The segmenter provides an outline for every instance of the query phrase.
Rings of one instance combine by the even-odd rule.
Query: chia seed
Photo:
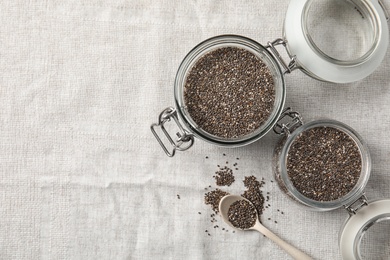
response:
[[[242,196],[252,203],[251,207],[255,209],[256,217],[257,219],[263,213],[265,200],[260,189],[265,183],[263,178],[259,181],[256,177],[252,175],[253,176],[244,176],[243,183],[246,189],[246,191],[240,196]],[[219,205],[220,201],[224,196],[229,195],[229,193],[218,188],[213,190],[211,189],[205,188],[206,192],[204,195],[204,202],[206,205],[210,205],[214,213],[210,215],[210,220],[213,225],[213,229],[219,228],[219,226],[215,224],[217,222],[216,215],[219,211]],[[235,180],[232,169],[226,166],[217,165],[219,170],[215,172],[213,178],[215,178],[218,186],[230,186]],[[239,164],[236,162],[231,162],[234,167]],[[220,229],[224,231],[228,232],[226,229],[221,227]],[[211,188],[211,184],[207,187]],[[238,156],[236,159],[239,160]]]
[[[216,172],[215,171],[215,176],[212,177],[214,177],[216,181],[216,185],[221,186],[230,186],[235,180],[235,178],[233,174],[233,170],[225,166],[225,167]]]
[[[232,225],[237,228],[243,229],[247,229],[254,226],[257,218],[256,210],[253,206],[252,204],[245,200],[239,200],[231,204],[228,210],[228,218]]]
[[[222,198],[227,195],[229,195],[229,193],[221,190],[217,188],[218,189],[216,189],[205,194],[204,198],[206,206],[207,205],[211,205],[212,209],[215,213],[218,213],[219,211],[219,203]]]
[[[259,189],[262,187],[263,183],[258,181],[255,176],[251,175],[253,176],[246,176],[243,181],[244,185],[247,189],[241,196],[249,200],[254,206],[259,216],[261,215],[264,209],[264,198],[261,190]]]
[[[210,134],[227,139],[232,139],[244,136],[252,133],[256,130],[269,118],[275,103],[275,90],[274,81],[271,73],[267,66],[258,56],[247,50],[235,47],[223,47],[207,53],[197,61],[188,74],[185,82],[184,93],[184,98],[185,104],[191,117],[199,127]]]
[[[251,175],[252,176],[245,176],[243,182],[245,187],[249,189],[249,188],[260,189],[262,187],[262,183],[259,182],[255,176]]]
[[[318,201],[329,201],[336,200],[344,196],[354,188],[359,178],[362,167],[362,159],[359,148],[353,139],[346,133],[332,127],[315,127],[301,133],[293,142],[288,152],[286,165],[288,175],[294,186],[300,193],[308,198]]]

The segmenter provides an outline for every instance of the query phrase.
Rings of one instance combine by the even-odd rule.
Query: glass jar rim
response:
[[[288,137],[282,149],[278,162],[280,169],[280,176],[286,188],[293,197],[301,203],[309,207],[310,208],[322,211],[332,210],[344,206],[346,206],[352,203],[363,194],[363,190],[367,183],[370,175],[371,167],[371,160],[367,145],[365,143],[358,133],[346,124],[335,120],[327,119],[318,119],[304,124],[292,132]],[[351,137],[358,147],[362,160],[362,169],[357,184],[345,195],[337,200],[327,201],[319,201],[311,199],[305,196],[296,189],[289,177],[287,172],[286,161],[290,147],[297,137],[303,132],[316,127],[332,127],[345,133],[350,137]]]
[[[379,19],[374,10],[372,6],[368,5],[367,1],[354,1],[354,4],[358,5],[365,14],[371,23],[372,27],[373,40],[372,44],[368,50],[362,56],[355,59],[349,60],[343,60],[333,57],[331,57],[319,48],[312,38],[309,32],[308,25],[308,19],[310,8],[314,0],[310,0],[306,2],[302,15],[302,29],[305,37],[309,45],[317,54],[321,56],[328,61],[336,64],[348,66],[354,66],[362,63],[369,59],[372,54],[377,47],[378,49],[380,33]]]
[[[374,24],[373,26],[375,38],[373,45],[367,53],[358,59],[350,61],[342,61],[330,58],[329,56],[318,50],[308,38],[306,34],[307,33],[305,17],[308,6],[312,0],[291,0],[286,14],[283,31],[284,38],[286,39],[286,45],[287,51],[291,57],[295,57],[297,65],[303,72],[310,76],[319,80],[337,83],[347,83],[363,79],[369,75],[380,65],[386,54],[389,41],[389,34],[386,14],[384,9],[378,1],[364,0],[357,0],[367,11]]]
[[[356,213],[349,216],[341,227],[339,234],[339,245],[341,253],[343,259],[360,259],[360,242],[368,228],[381,221],[389,221],[390,217],[390,199],[376,199],[366,202],[368,203],[356,212]]]
[[[235,147],[246,145],[256,141],[262,137],[273,128],[282,112],[285,101],[286,95],[284,76],[278,63],[269,51],[261,44],[249,38],[243,36],[227,34],[228,35],[220,35],[204,40],[193,48],[185,57],[181,63],[177,72],[175,80],[174,89],[175,103],[179,116],[182,120],[187,128],[197,137],[203,140],[220,146]],[[195,62],[206,53],[219,48],[231,46],[243,48],[258,56],[267,66],[270,70],[274,78],[275,86],[275,101],[273,109],[268,119],[260,127],[250,134],[237,138],[224,138],[213,135],[200,128],[192,119],[186,108],[183,92],[186,77]]]

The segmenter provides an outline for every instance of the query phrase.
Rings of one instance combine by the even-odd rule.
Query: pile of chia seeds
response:
[[[244,176],[243,183],[246,190],[240,195],[252,202],[251,208],[253,208],[255,213],[260,217],[262,215],[264,208],[265,201],[269,200],[269,196],[265,199],[261,190],[261,189],[265,183],[263,177],[260,182],[255,176],[251,175],[252,176]],[[219,228],[223,231],[227,232],[230,230],[223,228],[221,228],[216,224],[217,220],[216,216],[219,212],[219,204],[221,199],[225,196],[231,193],[220,188],[214,188],[210,185],[204,189],[207,191],[204,195],[204,203],[210,206],[214,213],[210,215],[211,221],[213,224],[214,229]],[[230,163],[226,161],[226,165],[233,165],[234,169],[225,166],[217,165],[218,169],[213,176],[216,186],[229,186],[235,182],[235,172],[238,171],[238,164],[239,158],[236,158],[236,162]],[[248,224],[248,218],[250,219],[253,214],[249,210],[248,217],[243,217],[242,221],[246,220],[246,225],[236,227],[243,229],[247,228]],[[239,224],[238,216],[244,215],[245,211],[239,210],[236,215],[235,220]],[[210,231],[206,229],[206,233],[210,236]],[[239,209],[243,209],[242,207],[236,206]],[[205,158],[210,159],[207,155]],[[227,154],[223,154],[224,158]],[[231,232],[235,234],[235,231]]]
[[[218,186],[230,186],[235,180],[235,178],[233,174],[233,170],[232,169],[227,167],[227,166],[222,167],[224,168],[220,168],[220,170],[215,173],[214,177]]]
[[[244,185],[247,189],[241,196],[249,200],[254,206],[259,216],[261,215],[264,209],[264,204],[265,200],[264,197],[260,188],[263,186],[264,182],[263,179],[260,183],[256,178],[256,177],[252,175],[253,176],[246,176],[243,181]]]
[[[228,219],[233,226],[240,229],[247,229],[254,226],[256,222],[257,216],[256,210],[252,204],[245,200],[239,200],[231,204],[228,210]]]
[[[206,193],[204,197],[205,204],[211,206],[213,211],[216,213],[220,212],[219,211],[219,203],[222,198],[227,195],[229,195],[229,193],[221,190],[217,188],[217,189],[211,191]]]
[[[362,157],[359,148],[353,139],[346,133],[333,127],[315,127],[302,132],[292,143],[287,156],[287,172],[290,179],[297,190],[303,195],[311,199],[318,201],[331,201],[336,200],[344,196],[354,188],[359,179],[362,168]]]
[[[232,139],[244,136],[252,133],[256,130],[269,118],[274,106],[275,98],[275,90],[274,81],[271,72],[263,61],[257,56],[251,52],[245,49],[234,47],[223,47],[207,53],[197,61],[188,74],[185,82],[184,93],[184,101],[189,113],[191,117],[198,126],[209,134],[228,139]]]

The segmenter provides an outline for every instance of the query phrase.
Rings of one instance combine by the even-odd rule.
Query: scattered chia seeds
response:
[[[301,133],[292,144],[288,152],[286,165],[288,176],[297,190],[303,195],[311,199],[318,201],[330,201],[338,199],[344,196],[353,189],[359,179],[362,167],[362,158],[358,147],[354,140],[346,133],[333,127],[315,127]]]
[[[261,182],[259,182],[255,176],[251,175],[252,176],[245,176],[243,182],[245,187],[248,188],[260,189],[264,183],[263,181]]]
[[[263,61],[254,54],[247,50],[235,47],[224,47],[209,52],[199,59],[191,69],[186,79],[184,90],[184,96],[185,104],[191,117],[198,126],[205,131],[213,135],[224,138],[231,139],[236,138],[250,134],[260,127],[269,117],[274,106],[275,98],[275,90],[274,81],[271,72]]]
[[[256,210],[253,205],[251,205],[248,201],[244,200],[239,200],[231,204],[228,210],[228,218],[232,225],[237,228],[243,229],[247,229],[254,226],[256,222],[257,216]]]
[[[245,176],[243,180],[244,187],[246,188],[246,191],[241,195],[250,201],[253,205],[250,206],[255,208],[256,218],[260,217],[263,212],[264,208],[264,204],[265,200],[260,189],[262,188],[265,183],[263,178],[259,181],[256,177],[252,175],[253,176]],[[206,205],[210,205],[214,213],[210,215],[210,222],[213,223],[213,228],[215,229],[219,228],[221,231],[228,232],[228,230],[215,224],[217,221],[217,213],[219,213],[219,201],[225,196],[230,194],[217,188],[213,190],[210,185],[203,189],[207,192],[204,195],[204,202]],[[214,177],[218,186],[229,186],[234,183],[235,179],[232,169],[226,166],[222,166],[218,165],[219,170],[215,172]],[[232,163],[233,167],[238,165],[237,161]],[[238,156],[235,160],[239,160]],[[227,156],[224,153],[223,156]],[[267,200],[270,198],[267,196]],[[209,234],[208,230],[206,234]],[[231,233],[235,233],[234,231]]]
[[[246,176],[243,181],[244,185],[247,189],[241,196],[249,200],[254,206],[259,216],[261,215],[264,209],[264,198],[260,189],[264,183],[264,181],[260,182],[256,179],[256,177],[252,175],[253,176]]]
[[[214,190],[206,193],[204,197],[205,203],[207,205],[211,205],[212,209],[215,213],[218,213],[219,211],[219,203],[222,198],[227,195],[229,195],[229,193],[228,193],[217,188],[217,189]]]
[[[215,172],[215,176],[214,177],[216,181],[216,185],[221,186],[230,186],[235,180],[235,178],[233,174],[233,170],[225,166],[226,167],[221,168],[219,171]]]

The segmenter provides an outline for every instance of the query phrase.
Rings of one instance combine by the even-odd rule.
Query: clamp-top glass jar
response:
[[[372,259],[372,257],[363,258],[367,253],[362,250],[362,244],[368,244],[367,249],[378,243],[389,243],[390,239],[390,233],[386,233],[379,239],[362,243],[373,235],[367,235],[369,230],[379,223],[386,223],[380,227],[390,229],[390,199],[368,201],[364,193],[364,189],[370,176],[371,162],[367,146],[357,132],[348,126],[335,120],[323,119],[317,120],[304,124],[299,114],[288,109],[282,114],[281,119],[287,118],[284,123],[278,122],[275,126],[275,131],[283,136],[275,148],[273,160],[273,169],[275,177],[281,190],[301,206],[318,211],[327,211],[344,207],[350,216],[340,230],[339,241],[340,249],[343,259]],[[386,255],[386,252],[376,252],[376,254]],[[386,244],[381,245],[386,248]]]
[[[170,107],[164,110],[160,115],[157,123],[151,126],[151,130],[168,156],[173,156],[176,150],[186,150],[193,145],[195,137],[219,146],[233,147],[245,145],[258,140],[274,127],[283,109],[286,94],[284,76],[297,68],[316,79],[338,83],[344,83],[359,80],[371,74],[381,63],[387,50],[389,33],[386,13],[378,0],[331,0],[327,1],[305,0],[291,0],[284,24],[284,37],[271,42],[264,46],[250,39],[235,35],[224,35],[211,38],[199,44],[189,52],[180,65],[175,79],[174,92],[176,108]],[[172,119],[175,121],[178,128],[177,138],[175,141],[163,125]],[[288,62],[284,61],[276,47],[284,46],[290,58]],[[332,31],[327,34],[322,26],[328,29],[338,13],[337,27],[332,27]],[[342,38],[349,35],[342,30],[336,32],[344,23],[346,31],[355,31],[354,37]],[[167,146],[155,129],[160,127],[169,145]],[[342,51],[335,51],[338,47],[342,47]],[[193,95],[186,95],[189,91]],[[322,12],[326,15],[319,16]]]
[[[282,136],[274,151],[273,163],[275,178],[283,191],[300,204],[312,209],[320,211],[332,210],[352,203],[361,197],[365,186],[370,175],[371,161],[367,146],[359,135],[348,126],[338,121],[325,119],[312,121],[303,125],[298,113],[287,110],[281,117],[287,116],[293,119],[294,125],[284,124],[282,132]]]

